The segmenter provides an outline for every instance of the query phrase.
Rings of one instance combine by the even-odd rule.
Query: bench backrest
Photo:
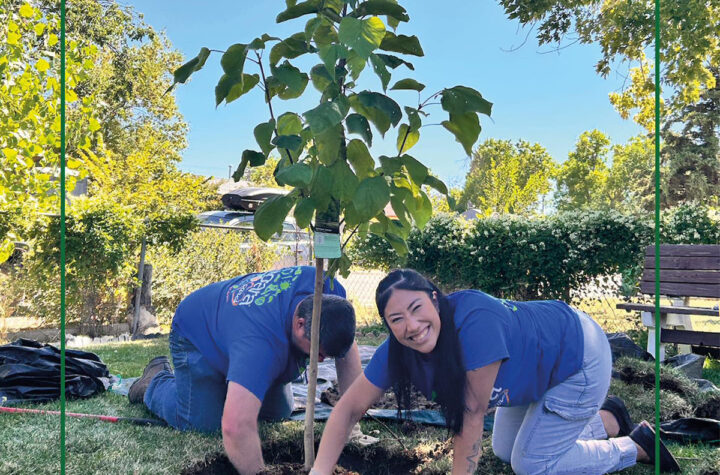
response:
[[[720,298],[720,245],[660,245],[660,294],[675,297],[693,297]],[[646,248],[643,277],[641,283],[641,291],[646,294],[655,295],[655,246],[651,245]]]

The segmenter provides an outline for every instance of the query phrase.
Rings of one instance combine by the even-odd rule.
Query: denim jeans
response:
[[[515,474],[602,474],[619,470],[636,464],[637,448],[628,436],[608,439],[598,411],[607,394],[611,376],[612,364],[610,347],[604,332],[590,317],[578,311],[584,337],[584,355],[581,369],[562,383],[548,390],[539,401],[527,405],[512,407],[500,407],[496,411],[492,436],[493,452],[504,461],[510,463]]]
[[[227,388],[226,376],[213,368],[191,342],[172,330],[169,339],[170,349],[174,367],[174,373],[162,370],[153,378],[144,396],[144,403],[153,413],[164,420],[171,426],[180,430],[194,430],[204,432],[214,432],[220,429]],[[292,411],[293,403],[291,388],[289,384],[273,384],[264,398],[259,417],[268,420],[276,420],[289,417]]]

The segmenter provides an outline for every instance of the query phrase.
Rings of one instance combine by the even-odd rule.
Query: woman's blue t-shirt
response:
[[[578,316],[572,308],[560,301],[540,301],[520,302],[498,299],[478,291],[464,290],[447,295],[454,312],[454,319],[462,351],[466,371],[473,370],[497,361],[501,362],[488,407],[524,405],[538,400],[547,390],[563,381],[580,369],[583,355],[583,334]],[[365,375],[370,382],[382,389],[387,389],[393,385],[388,366],[388,339],[378,349],[365,370]],[[432,398],[434,373],[433,365],[419,356],[407,371],[414,386],[428,398]]]
[[[225,376],[226,380],[236,382],[250,391],[262,401],[267,390],[274,383],[287,383],[297,378],[304,367],[306,356],[293,348],[291,336],[291,325],[294,312],[301,300],[314,292],[315,267],[301,266],[251,274],[212,284],[195,291],[184,299],[177,308],[172,325],[173,329],[192,343],[216,370]],[[326,279],[323,292],[345,297],[345,290],[336,280],[330,289],[330,279]]]

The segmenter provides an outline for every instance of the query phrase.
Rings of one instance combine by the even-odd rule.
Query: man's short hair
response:
[[[355,314],[354,309],[350,302],[344,298],[330,294],[323,294],[322,299],[320,329],[320,346],[328,357],[343,357],[347,352],[354,341],[355,333]],[[310,340],[313,304],[313,294],[302,300],[298,307],[298,317],[305,319],[305,336]]]

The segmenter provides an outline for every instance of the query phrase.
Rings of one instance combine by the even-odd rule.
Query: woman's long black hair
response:
[[[438,302],[441,327],[436,346],[430,354],[434,370],[433,390],[437,396],[437,401],[441,406],[448,430],[456,434],[461,432],[465,407],[466,372],[464,368],[462,351],[454,321],[454,309],[446,297],[438,287],[428,279],[413,269],[397,269],[390,272],[379,284],[376,291],[376,303],[378,311],[389,330],[389,325],[384,316],[385,308],[390,297],[395,289],[426,292],[432,301],[434,291]],[[398,416],[402,417],[402,410],[411,408],[412,396],[409,368],[418,362],[422,354],[401,344],[390,330],[389,335],[389,347],[388,368],[394,384],[393,388],[398,404]]]

